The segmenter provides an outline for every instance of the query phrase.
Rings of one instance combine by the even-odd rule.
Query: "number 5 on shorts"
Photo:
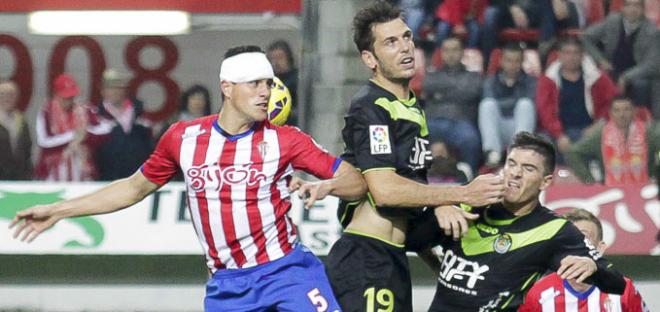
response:
[[[327,301],[320,292],[318,288],[315,288],[306,294],[312,303],[317,309],[316,311],[319,312],[326,312],[328,307],[328,303]]]
[[[370,288],[366,289],[363,296],[366,297],[366,312],[375,312],[376,304],[378,304],[378,308],[376,312],[392,312],[394,308],[394,296],[392,291],[386,288],[380,289],[376,292],[375,286]],[[383,309],[379,308],[382,306],[385,308]]]

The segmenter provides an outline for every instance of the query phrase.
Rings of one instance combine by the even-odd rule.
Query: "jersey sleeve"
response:
[[[177,124],[174,124],[163,134],[154,151],[141,167],[140,169],[144,176],[150,181],[159,185],[162,185],[166,183],[176,174],[178,166],[174,146],[179,146],[176,144],[177,134],[176,128]]]
[[[555,248],[549,260],[549,266],[553,271],[557,271],[561,264],[560,263],[563,258],[570,255],[588,257],[594,260],[597,266],[597,271],[591,276],[586,279],[585,282],[596,285],[602,291],[609,293],[622,294],[625,288],[625,281],[622,274],[612,268],[610,263],[603,258],[595,248],[571,222],[566,222],[554,238],[555,244]]]
[[[540,292],[541,288],[535,285],[529,290],[525,296],[523,303],[518,307],[518,312],[534,312],[541,311],[542,308],[539,302],[540,298]]]
[[[360,109],[351,114],[350,118],[354,119],[348,136],[352,142],[356,161],[356,165],[363,173],[369,170],[385,168],[392,169],[396,168],[396,164],[397,160],[395,150],[396,138],[394,137],[395,131],[392,120],[388,112],[381,107],[373,103],[365,103]]]
[[[622,310],[630,312],[649,312],[649,310],[642,298],[641,295],[635,287],[631,280],[625,277],[626,283],[626,287],[621,299]]]
[[[299,128],[284,126],[283,129],[288,132],[284,139],[291,140],[289,144],[291,155],[291,163],[295,170],[302,170],[315,176],[321,179],[328,179],[333,177],[341,162],[341,158],[336,157],[332,155],[324,149],[310,136],[304,133]]]

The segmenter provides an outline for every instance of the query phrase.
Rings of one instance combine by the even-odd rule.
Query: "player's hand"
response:
[[[298,191],[298,195],[303,201],[305,209],[310,209],[313,205],[316,200],[321,200],[325,198],[332,191],[330,185],[327,181],[320,181],[312,182],[306,181],[298,177],[293,177],[289,185],[288,189],[290,193]]]
[[[10,224],[9,228],[17,227],[13,235],[15,239],[20,237],[21,241],[31,242],[43,232],[51,227],[59,220],[52,212],[54,205],[40,205],[18,212]]]
[[[505,188],[502,175],[486,174],[484,175],[480,175],[464,187],[463,199],[461,202],[469,205],[475,207],[483,206],[499,202],[504,194]]]
[[[288,186],[288,189],[289,193],[292,193],[296,191],[300,188],[300,186],[307,182],[306,181],[296,176],[294,176],[291,180]]]
[[[460,208],[453,206],[439,206],[434,209],[434,213],[437,219],[439,225],[444,231],[446,236],[453,236],[453,240],[458,240],[461,236],[466,234],[468,230],[468,220],[474,220],[478,219],[479,215],[470,213]]]
[[[580,256],[567,256],[561,260],[559,269],[557,270],[557,274],[563,279],[568,279],[566,280],[574,279],[578,282],[583,282],[586,278],[590,276],[596,272],[597,268],[596,264],[594,260],[588,257]]]

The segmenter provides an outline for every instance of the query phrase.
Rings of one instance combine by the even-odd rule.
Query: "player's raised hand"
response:
[[[486,174],[484,175],[480,175],[464,187],[464,199],[462,202],[471,206],[476,207],[483,206],[499,202],[504,194],[505,187],[502,175]]]
[[[18,212],[10,224],[9,228],[17,227],[13,235],[14,238],[20,238],[21,241],[31,242],[44,231],[53,226],[59,219],[53,213],[54,204],[49,205],[38,205]]]
[[[439,225],[444,231],[446,236],[453,236],[453,240],[458,240],[461,236],[466,234],[468,229],[468,221],[478,219],[479,215],[470,213],[460,208],[453,206],[439,206],[434,209],[434,213],[437,219]]]
[[[565,256],[560,262],[560,266],[556,273],[562,278],[569,280],[574,279],[578,282],[583,282],[586,278],[590,276],[596,272],[597,268],[596,264],[594,260],[588,257],[580,256]]]

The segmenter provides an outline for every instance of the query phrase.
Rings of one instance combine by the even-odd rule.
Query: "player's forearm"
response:
[[[330,194],[344,200],[351,201],[359,200],[365,196],[367,191],[367,185],[361,174],[352,166],[345,162],[342,162],[339,167],[336,174],[332,179],[326,180],[330,189]]]
[[[92,193],[57,203],[54,208],[54,215],[61,219],[63,218],[110,213],[130,206],[140,201],[151,192],[151,188],[145,188],[144,182],[139,180],[135,175],[127,178],[115,181]]]
[[[380,175],[372,177],[366,176],[369,190],[378,206],[394,206],[403,208],[406,207],[414,208],[422,206],[434,206],[456,204],[460,203],[464,201],[464,187],[460,186],[449,186],[427,185],[410,180],[393,173],[387,177]]]
[[[603,292],[617,294],[621,294],[625,291],[626,284],[625,280],[622,274],[610,266],[602,261],[596,263],[598,268],[594,274],[587,279],[587,282],[591,283],[595,285]]]

